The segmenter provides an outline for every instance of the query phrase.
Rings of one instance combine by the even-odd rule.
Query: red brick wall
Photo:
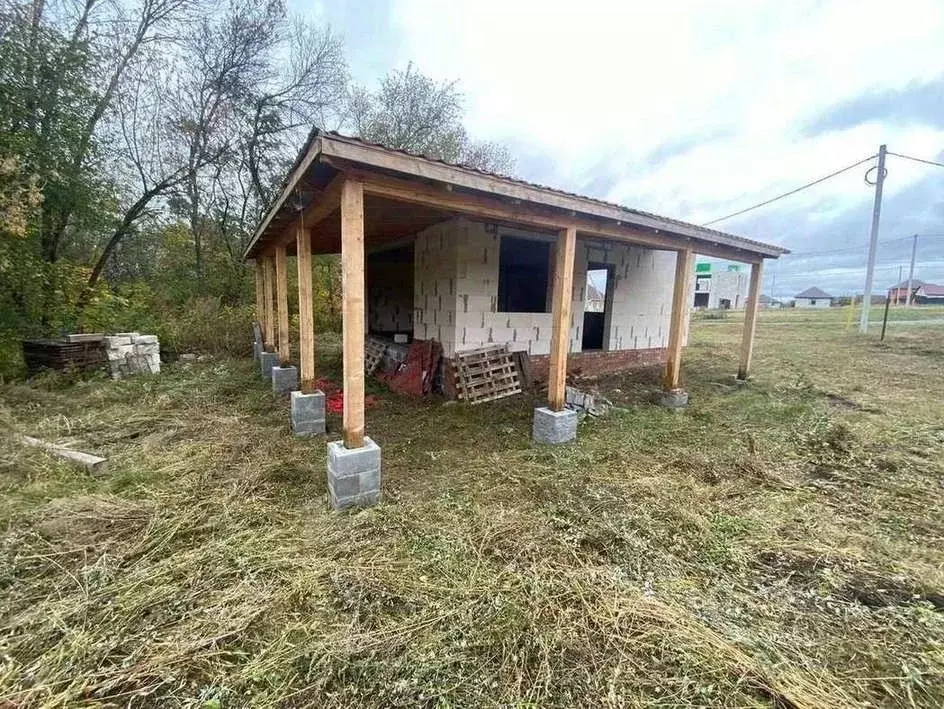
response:
[[[573,375],[592,376],[613,373],[664,364],[666,360],[666,348],[651,348],[646,349],[568,353],[568,374]],[[536,381],[543,382],[548,379],[549,355],[531,355],[530,360],[532,378]],[[457,392],[454,367],[448,357],[444,362],[443,382],[444,394],[449,398],[457,398]]]
[[[666,348],[651,348],[645,349],[568,353],[567,370],[569,375],[591,376],[618,372],[662,364],[666,361]],[[546,381],[548,376],[549,355],[531,355],[530,360],[533,378],[537,381]]]

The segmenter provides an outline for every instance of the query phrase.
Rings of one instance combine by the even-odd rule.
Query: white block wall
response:
[[[413,328],[413,314],[414,300],[411,287],[414,277],[414,267],[407,261],[385,261],[368,258],[366,276],[367,314],[368,331],[379,332],[411,332]]]
[[[456,334],[456,276],[457,268],[456,221],[451,221],[432,226],[417,235],[414,245],[414,294],[413,335],[415,339],[436,339],[442,344],[445,356],[450,357],[455,354]]]
[[[721,271],[711,271],[708,302],[707,309],[714,309],[720,308],[722,299],[729,299],[731,309],[743,309],[745,305],[749,277],[748,273],[737,271]],[[696,274],[702,276],[707,274]]]
[[[458,219],[431,227],[418,235],[415,246],[414,338],[434,338],[442,342],[446,357],[491,343],[507,343],[514,350],[525,350],[534,355],[549,355],[552,329],[552,313],[497,313],[500,236],[505,235],[555,241],[555,236],[501,228],[487,228],[486,224],[465,219]],[[578,239],[575,262],[570,340],[570,352],[581,352],[581,343],[587,263],[596,262],[613,264],[613,301],[607,350],[662,348],[667,344],[676,253],[651,250],[639,247]]]

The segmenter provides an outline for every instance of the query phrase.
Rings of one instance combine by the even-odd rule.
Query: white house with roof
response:
[[[834,297],[817,287],[811,287],[794,296],[794,305],[798,308],[830,308]]]

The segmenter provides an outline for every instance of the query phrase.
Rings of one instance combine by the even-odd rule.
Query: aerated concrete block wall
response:
[[[367,312],[367,324],[370,332],[403,332],[408,333],[413,331],[413,317],[414,299],[413,294],[414,266],[408,261],[394,261],[386,262],[368,257],[366,274]]]
[[[556,236],[513,229],[488,227],[485,223],[456,219],[429,228],[418,235],[415,243],[413,333],[417,339],[435,338],[442,342],[445,357],[492,343],[506,343],[514,350],[526,350],[532,355],[547,355],[551,351],[552,313],[497,313],[500,239],[504,235],[554,241]],[[587,267],[589,261],[613,265],[613,297],[607,346],[609,350],[655,349],[667,346],[676,253],[651,250],[639,247],[578,239],[575,261],[570,338],[570,352],[580,352]]]
[[[711,272],[710,287],[707,309],[716,309],[721,307],[721,300],[725,299],[729,301],[731,309],[744,309],[746,300],[749,274],[744,272],[726,271]]]
[[[675,252],[653,250],[641,247],[603,242],[578,240],[575,261],[575,289],[579,286],[578,300],[575,304],[575,316],[579,312],[579,323],[583,318],[584,291],[588,263],[601,263],[613,266],[612,272],[613,282],[607,288],[613,288],[613,296],[607,350],[631,350],[661,348],[667,347],[672,304],[676,258]],[[578,348],[570,351],[580,351],[578,338]]]
[[[441,342],[445,357],[452,357],[456,351],[457,334],[456,327],[456,282],[457,268],[456,220],[432,226],[417,235],[414,245],[414,291],[413,334],[415,339],[434,339]]]

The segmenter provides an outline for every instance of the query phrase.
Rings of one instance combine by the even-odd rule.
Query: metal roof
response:
[[[359,146],[420,160],[466,174],[487,178],[491,184],[481,190],[488,192],[503,185],[524,187],[548,195],[555,195],[578,202],[567,207],[594,216],[622,219],[628,224],[663,230],[667,232],[745,250],[766,257],[776,257],[789,253],[788,249],[725,232],[658,215],[604,200],[583,195],[462,164],[449,162],[406,150],[390,147],[333,131],[324,131],[315,127],[310,133],[282,183],[278,196],[269,206],[246,252],[247,257],[267,228],[269,222],[285,201],[285,189],[290,187],[296,173],[308,157],[316,140],[322,140],[321,150],[330,142]],[[601,214],[599,208],[587,212],[580,204],[605,208],[607,213]],[[493,192],[501,197],[500,191]]]
[[[816,287],[811,287],[796,295],[795,298],[805,298],[816,299],[814,298],[830,299],[833,297],[824,291]]]

